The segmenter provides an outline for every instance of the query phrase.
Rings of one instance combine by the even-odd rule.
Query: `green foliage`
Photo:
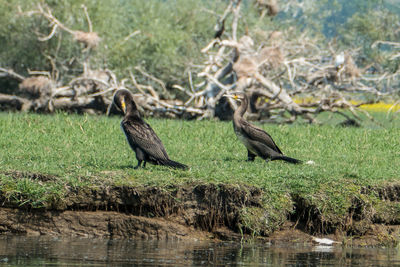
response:
[[[163,1],[159,0],[151,1],[144,0],[136,1],[100,1],[79,0],[73,1],[61,0],[45,1],[52,10],[55,17],[67,27],[73,30],[89,31],[88,24],[81,5],[85,4],[93,25],[93,31],[97,32],[102,39],[99,47],[90,54],[91,63],[93,68],[109,68],[121,75],[133,66],[141,65],[149,72],[166,81],[179,81],[182,77],[185,68],[198,61],[201,49],[212,35],[212,28],[217,18],[213,18],[201,8],[206,6],[218,12],[218,2],[189,0]],[[36,9],[36,4],[42,1],[0,0],[0,21],[2,25],[7,25],[0,30],[0,38],[5,49],[0,50],[0,61],[3,67],[9,67],[25,75],[28,69],[52,71],[50,63],[46,55],[56,59],[58,69],[62,77],[79,74],[82,70],[82,59],[87,55],[82,52],[82,45],[75,42],[72,35],[59,29],[57,33],[50,41],[38,42],[36,32],[44,36],[51,32],[48,21],[41,16],[35,15],[29,17],[18,14],[18,5],[25,11]],[[139,29],[141,33],[128,39],[130,34]]]
[[[309,31],[313,34],[318,34],[323,33],[329,42],[334,37],[339,44],[341,50],[347,50],[357,48],[363,49],[358,53],[364,62],[358,62],[365,66],[372,62],[380,64],[384,67],[390,67],[395,71],[398,66],[392,66],[393,62],[386,61],[385,52],[390,48],[384,47],[380,49],[370,48],[375,41],[398,41],[399,37],[398,25],[399,25],[400,8],[396,0],[391,0],[330,0],[316,1],[311,0],[303,2],[301,12],[295,7],[280,15],[281,19],[303,30]]]
[[[212,34],[210,31],[212,28],[208,15],[201,11],[200,1],[181,1],[136,1],[127,8],[123,5],[117,8],[114,12],[122,15],[122,19],[116,26],[120,28],[114,30],[119,36],[110,36],[112,39],[109,45],[108,51],[110,68],[116,68],[127,69],[136,65],[141,65],[155,75],[167,81],[179,82],[186,68],[199,60],[201,48]],[[141,30],[140,34],[125,41],[125,37],[136,30]]]
[[[399,16],[387,10],[366,10],[364,13],[358,12],[353,15],[347,22],[343,28],[339,29],[339,31],[343,45],[350,47],[359,47],[363,48],[365,56],[367,57],[369,62],[375,62],[379,64],[388,64],[382,56],[382,51],[372,48],[372,44],[377,41],[396,41],[399,37],[397,32],[399,20]]]
[[[5,0],[0,0],[0,24],[3,25],[0,29],[0,43],[2,44],[2,48],[0,51],[0,61],[1,67],[8,67],[26,73],[26,68],[37,65],[42,65],[46,59],[40,57],[40,52],[43,48],[43,44],[38,42],[37,43],[37,38],[32,32],[36,31],[40,25],[37,20],[33,20],[28,18],[17,15],[17,6],[23,3],[28,3],[28,2],[16,0],[11,1]],[[32,6],[29,3],[28,6]]]
[[[356,1],[334,0],[330,0],[322,9],[330,10],[329,15],[325,18],[326,22],[323,27],[324,34],[330,37],[334,37],[340,35],[339,31],[343,29],[343,25],[347,23],[353,16],[357,16],[361,14],[365,14],[369,12],[376,11],[384,9],[385,6],[382,0],[370,0]]]

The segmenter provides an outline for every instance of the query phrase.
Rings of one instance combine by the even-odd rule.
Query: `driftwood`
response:
[[[0,92],[0,107],[3,107],[7,109],[14,109],[23,111],[27,111],[30,110],[33,103],[27,99],[12,95],[5,94],[1,94]]]
[[[19,89],[15,91],[15,95],[0,94],[0,108],[52,112],[59,109],[77,112],[102,113],[116,113],[110,106],[114,92],[118,89],[124,88],[132,91],[143,113],[149,115],[203,119],[214,117],[229,119],[236,104],[222,95],[231,91],[245,91],[250,97],[249,118],[267,121],[292,122],[300,117],[309,122],[317,122],[315,116],[322,112],[331,112],[340,114],[349,122],[358,121],[361,113],[369,114],[359,108],[362,104],[378,101],[399,92],[400,72],[389,73],[382,70],[371,72],[369,66],[362,68],[357,66],[357,50],[337,51],[331,44],[327,47],[320,47],[318,40],[310,38],[307,33],[295,34],[291,30],[264,32],[260,29],[250,30],[240,37],[238,27],[241,22],[241,0],[230,0],[222,15],[206,10],[217,17],[214,37],[201,51],[204,56],[204,61],[197,64],[201,69],[188,70],[186,88],[180,85],[166,86],[166,83],[139,66],[134,67],[129,76],[119,79],[111,70],[91,69],[88,55],[82,63],[82,74],[77,77],[60,77],[41,71],[31,72],[29,77],[22,76],[9,69],[0,68],[0,78],[15,79],[19,84]],[[102,39],[93,31],[87,8],[82,5],[89,27],[89,31],[73,30],[67,27],[56,18],[48,7],[39,4],[36,10],[24,12],[20,11],[20,15],[39,15],[47,20],[51,29],[49,34],[37,36],[40,41],[50,40],[58,30],[71,34],[76,41],[83,44],[82,53],[95,49]],[[261,13],[261,19],[264,14],[275,15],[278,11],[278,2],[270,0],[256,1]],[[120,42],[124,42],[141,31],[137,30]],[[55,59],[49,58],[54,73],[56,68]],[[400,48],[399,43],[389,43],[396,49]],[[400,56],[396,51],[391,60],[396,60]],[[348,115],[341,110],[349,110],[352,115]],[[281,8],[288,9],[287,3]],[[376,42],[374,46],[378,45],[385,42]],[[226,25],[226,21],[231,21],[231,25]],[[179,99],[174,97],[179,91]],[[365,95],[369,96],[367,101]]]
[[[206,56],[203,71],[198,74],[206,79],[205,94],[209,110],[208,114],[227,117],[223,114],[215,114],[219,109],[217,105],[221,102],[226,106],[226,101],[220,98],[225,92],[231,90],[248,92],[251,97],[251,111],[259,115],[254,118],[263,119],[261,114],[267,114],[270,118],[285,118],[284,114],[288,114],[286,121],[292,121],[300,116],[311,122],[316,122],[315,118],[318,113],[327,111],[346,115],[338,110],[344,109],[349,110],[355,118],[359,118],[359,113],[364,113],[372,119],[370,115],[359,108],[362,104],[371,103],[371,97],[378,101],[391,94],[396,90],[393,85],[399,82],[399,73],[389,75],[385,73],[370,75],[367,71],[368,67],[362,69],[357,66],[354,57],[357,51],[335,51],[331,46],[325,50],[316,45],[318,40],[310,39],[306,33],[299,36],[294,35],[288,30],[283,32],[273,31],[269,34],[257,32],[260,36],[269,36],[268,40],[256,45],[251,36],[245,35],[238,39],[235,35],[237,25],[232,22],[232,38],[223,40],[212,40],[202,51]],[[228,13],[233,16],[238,16],[238,12],[232,12],[240,7],[241,1],[232,0],[224,14]],[[256,1],[259,6],[274,1]],[[367,94],[370,100],[364,100]],[[234,103],[228,103],[235,109]],[[257,102],[264,103],[256,106]],[[291,35],[290,39],[284,38]]]

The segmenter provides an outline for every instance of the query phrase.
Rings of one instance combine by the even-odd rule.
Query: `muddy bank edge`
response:
[[[327,236],[344,244],[361,245],[397,245],[400,232],[400,185],[392,184],[377,188],[361,188],[351,201],[343,214],[330,214],[322,209],[310,198],[296,194],[284,196],[280,207],[272,206],[268,194],[259,188],[243,185],[189,183],[184,185],[162,188],[150,186],[146,187],[111,186],[99,188],[68,188],[68,193],[62,198],[56,199],[42,208],[33,208],[29,201],[23,202],[8,198],[0,192],[0,233],[5,234],[53,235],[116,238],[173,239],[203,239],[236,240],[255,237],[278,241],[310,241],[312,236]]]

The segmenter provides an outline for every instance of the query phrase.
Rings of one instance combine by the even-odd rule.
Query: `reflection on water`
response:
[[[350,248],[318,246],[313,246],[309,244],[298,244],[274,245],[262,243],[252,244],[244,244],[228,242],[188,242],[125,240],[84,239],[73,239],[40,237],[0,236],[0,266],[136,266],[205,266],[209,265],[220,266],[400,266],[400,255],[397,249],[367,248]]]

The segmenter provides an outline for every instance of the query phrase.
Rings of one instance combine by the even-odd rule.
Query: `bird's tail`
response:
[[[177,169],[188,169],[188,166],[184,164],[168,159],[169,160],[162,161],[161,164],[167,166]]]
[[[283,160],[289,163],[295,164],[299,164],[303,162],[302,161],[297,159],[285,156],[283,155],[278,156],[274,157],[270,160]]]

